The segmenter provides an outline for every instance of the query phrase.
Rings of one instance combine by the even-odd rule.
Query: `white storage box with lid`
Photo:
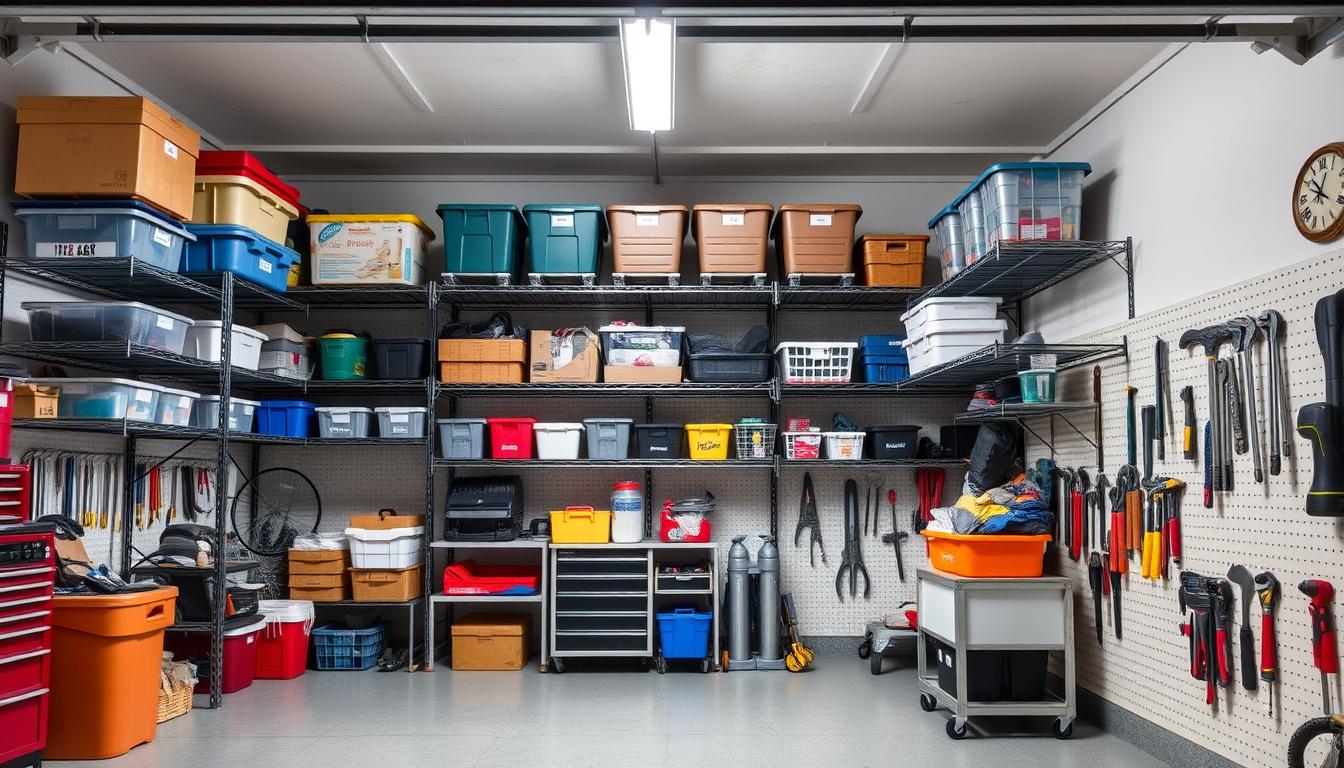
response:
[[[138,302],[110,301],[25,301],[20,307],[28,313],[31,338],[35,341],[99,341],[122,342],[182,355],[188,331],[194,323],[187,317]]]
[[[346,528],[345,533],[350,545],[352,567],[358,569],[402,569],[411,567],[419,564],[421,538],[424,530],[423,525],[405,528],[379,529]]]
[[[850,383],[854,353],[858,346],[858,342],[803,342],[785,341],[777,345],[775,352],[779,356],[778,367],[781,376],[786,384]]]
[[[158,424],[178,426],[186,426],[190,425],[195,404],[200,397],[199,393],[188,391],[158,386],[159,393],[154,420]]]
[[[975,320],[930,322],[922,328],[923,334],[909,337],[904,343],[907,353],[914,352],[910,356],[910,364],[912,372],[920,371],[949,362],[993,344],[1002,343],[1007,326],[1006,320],[976,321]]]
[[[609,325],[598,328],[601,335],[605,365],[621,367],[642,366],[676,366],[681,364],[681,346],[685,328],[681,326],[656,326]]]
[[[314,409],[317,415],[319,436],[323,438],[367,438],[369,434],[369,424],[373,411],[366,407],[319,407]]]
[[[396,406],[392,407],[378,407],[373,409],[377,417],[379,436],[385,438],[395,438],[416,439],[425,437],[428,410],[424,407],[413,407]]]
[[[33,385],[59,387],[58,418],[126,419],[130,421],[153,422],[156,414],[160,388],[143,382],[118,378],[81,377],[77,378],[38,378],[29,380]]]
[[[565,460],[578,458],[581,439],[585,426],[580,423],[534,423],[533,428],[536,444],[536,459]]]
[[[799,460],[815,460],[821,458],[821,448],[824,434],[819,431],[808,431],[806,432],[784,432],[783,436],[785,451],[785,458],[790,461]]]
[[[221,321],[195,321],[187,333],[184,355],[209,362],[219,362],[221,353],[222,325]],[[230,356],[231,363],[234,367],[255,371],[259,367],[262,343],[267,339],[264,335],[242,325],[233,324],[232,329]]]
[[[863,446],[866,433],[862,432],[833,432],[822,432],[825,441],[826,453],[827,458],[833,460],[852,460],[857,461],[863,457]]]
[[[1003,300],[998,297],[935,297],[926,299],[901,315],[900,320],[905,326],[907,337],[916,337],[924,334],[923,326],[927,323],[949,320],[994,320],[998,314],[998,307]]]
[[[232,396],[230,397],[229,428],[230,432],[245,433],[252,433],[256,409],[260,402]],[[216,429],[218,425],[220,396],[216,395],[200,395],[195,404],[190,422],[190,426],[206,429]]]

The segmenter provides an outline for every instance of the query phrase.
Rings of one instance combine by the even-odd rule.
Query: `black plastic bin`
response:
[[[682,459],[683,428],[681,424],[664,424],[634,424],[638,458],[647,459]]]
[[[1005,651],[1004,696],[1011,701],[1042,701],[1046,696],[1049,651],[1043,650]]]
[[[868,436],[867,443],[870,457],[876,459],[910,459],[916,456],[920,427],[916,425],[885,425],[871,427],[866,430]]]
[[[979,431],[979,425],[949,425],[940,427],[940,443],[944,449],[951,450],[956,458],[967,459],[971,456]]]
[[[421,337],[375,339],[371,340],[373,367],[373,378],[384,380],[419,379],[424,378],[428,375],[430,356],[431,340]]]
[[[988,650],[967,651],[967,687],[966,702],[999,702],[1003,696],[1004,666],[1004,652]],[[956,696],[956,656],[953,648],[929,637],[929,642],[935,645],[938,659],[938,686],[951,695]]]
[[[687,380],[694,382],[719,383],[741,383],[762,382],[769,379],[771,354],[754,354],[730,352],[704,352],[688,354]]]

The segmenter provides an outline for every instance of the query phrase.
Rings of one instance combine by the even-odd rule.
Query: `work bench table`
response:
[[[954,712],[947,725],[948,735],[957,740],[965,736],[969,717],[1012,716],[1054,716],[1053,734],[1058,738],[1069,738],[1076,713],[1072,580],[1061,577],[1016,578],[969,578],[927,569],[917,570],[920,644],[917,664],[921,708],[930,712],[942,706]],[[1048,692],[1041,701],[968,701],[968,653],[976,651],[1042,651],[1062,651],[1064,688],[1061,696]],[[929,668],[929,651],[932,639],[950,647],[955,655],[956,691],[946,691],[938,684],[938,670]]]

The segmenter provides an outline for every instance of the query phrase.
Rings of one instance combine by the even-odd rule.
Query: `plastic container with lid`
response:
[[[728,452],[729,438],[733,425],[729,424],[686,424],[684,428],[689,446],[689,456],[692,460],[713,461],[722,461],[728,459]]]
[[[131,259],[171,272],[178,272],[183,259],[185,245],[197,238],[181,224],[148,205],[131,200],[81,201],[21,201],[13,203],[15,214],[27,227],[27,258],[116,258]]]
[[[660,424],[636,424],[632,426],[635,431],[638,457],[642,459],[682,459],[683,429],[681,424],[669,423]]]
[[[998,308],[1002,301],[1000,297],[934,297],[922,301],[899,317],[904,325],[908,336],[922,335],[924,323],[950,320],[994,320],[998,314]]]
[[[345,532],[350,544],[351,564],[354,569],[399,569],[408,568],[418,564],[420,557],[420,542],[425,526],[406,527],[385,529],[346,528]]]
[[[221,359],[222,321],[214,320],[195,321],[187,332],[183,354],[201,360],[218,363]],[[242,325],[232,324],[231,329],[230,363],[233,367],[256,371],[259,367],[262,345],[265,340],[264,335]]]
[[[776,242],[784,274],[841,274],[853,272],[854,229],[863,209],[855,204],[786,204],[779,207],[770,234]]]
[[[423,285],[426,260],[426,244],[434,239],[434,233],[414,214],[376,214],[352,213],[335,215],[311,215],[307,217],[311,239],[310,279],[313,285],[382,284]]]
[[[590,204],[548,204],[528,204],[522,209],[529,235],[528,255],[529,259],[528,272],[545,274],[594,274],[600,271],[600,258],[603,243],[608,239],[606,218],[602,206]]]
[[[663,657],[667,659],[705,659],[710,656],[709,643],[713,615],[712,611],[698,611],[690,607],[679,607],[667,612],[659,612],[655,615],[659,629],[660,650]]]
[[[868,234],[860,238],[855,248],[864,267],[865,283],[870,286],[889,287],[917,287],[922,285],[926,248],[929,239],[929,235],[899,234]]]
[[[628,418],[589,418],[582,421],[586,432],[586,443],[589,459],[619,460],[629,457],[630,434],[633,420]]]
[[[916,456],[920,428],[916,425],[881,425],[867,428],[870,457],[877,459],[910,459]]]
[[[613,204],[607,206],[606,211],[611,233],[614,273],[680,273],[682,245],[686,235],[689,211],[685,205],[637,205]]]
[[[287,203],[296,208],[300,207],[300,191],[282,180],[271,172],[255,155],[247,151],[225,150],[202,151],[197,160],[195,171],[198,176],[240,176],[245,177],[261,185]],[[282,242],[284,238],[273,238]]]
[[[346,407],[318,407],[314,409],[317,415],[319,438],[369,438],[372,409],[365,407]]]
[[[825,444],[827,458],[833,460],[857,461],[863,458],[864,432],[836,432],[822,432]]]
[[[551,526],[551,544],[601,544],[610,542],[612,514],[610,510],[596,510],[590,506],[570,506],[562,510],[549,512],[548,516]]]
[[[580,439],[585,426],[580,423],[548,423],[539,422],[532,425],[536,443],[536,459],[567,460],[578,459],[580,450]]]
[[[1024,162],[996,164],[985,170],[972,186],[971,196],[978,195],[981,199],[988,248],[993,247],[1000,241],[1058,240],[1076,240],[1079,236],[1082,206],[1082,181],[1091,171],[1090,164],[1082,162]]]
[[[431,352],[431,340],[423,337],[401,337],[399,338],[373,338],[370,343],[373,366],[373,378],[382,380],[421,379],[428,375]]]
[[[643,541],[644,523],[644,516],[643,494],[639,483],[632,481],[614,482],[611,505],[612,520],[611,525],[611,540],[615,543],[637,543]]]
[[[244,619],[240,618],[227,620],[222,632],[223,638],[223,661],[221,679],[221,693],[230,694],[247,688],[254,682],[256,675],[259,639],[267,626],[266,616],[253,615]],[[208,670],[209,644],[209,635],[202,633],[169,633],[164,648],[174,653],[175,658],[192,660],[202,673],[195,689],[196,694],[208,694],[210,686]]]
[[[443,224],[444,242],[444,273],[458,275],[516,275],[520,273],[525,240],[528,230],[520,210],[514,204],[477,204],[445,203],[436,207]]]
[[[290,222],[298,220],[298,207],[250,177],[239,175],[202,175],[197,171],[192,222],[199,224],[228,225],[245,227],[270,240],[280,243],[285,242]]]
[[[988,243],[982,197],[973,187],[968,187],[957,200],[956,205],[962,229],[962,239],[964,246],[966,266],[971,266],[978,262],[988,251]]]
[[[245,434],[252,432],[256,409],[260,402],[231,396],[228,420],[230,431]],[[220,395],[200,395],[193,408],[190,426],[206,429],[218,429]]]
[[[928,226],[931,231],[930,246],[935,257],[939,259],[942,278],[946,280],[966,268],[966,259],[961,216],[954,205],[949,205],[931,219]]]
[[[484,459],[484,435],[486,420],[482,418],[437,419],[438,439],[437,440],[440,456],[446,459]]]
[[[627,367],[632,366],[680,366],[682,340],[685,330],[685,326],[657,326],[607,325],[599,327],[605,364],[609,366]]]
[[[303,401],[274,400],[261,402],[256,409],[257,432],[264,435],[298,438],[306,438],[310,436],[315,407],[314,403]]]
[[[365,379],[367,371],[367,354],[369,342],[367,337],[349,332],[335,331],[321,336],[318,340],[320,363],[320,375],[323,380],[334,381],[348,381]]]
[[[259,611],[264,618],[265,626],[257,639],[256,678],[261,679],[291,679],[302,675],[306,670],[310,636],[315,616],[314,603],[304,600],[260,600]]]
[[[533,427],[535,419],[524,417],[518,418],[491,418],[485,419],[490,430],[491,450],[491,457],[495,459],[533,459]]]
[[[40,378],[30,380],[34,385],[59,387],[58,418],[126,419],[130,421],[153,422],[157,409],[159,389],[143,382],[127,379],[92,377],[74,378]]]
[[[273,291],[284,293],[288,287],[288,275],[292,266],[300,261],[300,254],[246,227],[221,224],[200,225],[193,224],[187,226],[196,239],[186,246],[182,262],[182,271],[187,273],[228,271],[242,279]]]
[[[193,321],[187,317],[138,302],[112,301],[25,301],[20,307],[28,313],[30,334],[34,341],[115,341],[148,347],[181,355]]]
[[[405,406],[386,406],[373,409],[377,417],[379,437],[388,438],[420,439],[426,436],[426,426],[428,411],[427,407]]]
[[[693,206],[691,231],[697,245],[701,273],[734,274],[754,274],[766,272],[766,253],[773,207],[768,204],[698,204]]]
[[[199,393],[165,387],[157,387],[159,391],[154,418],[155,423],[166,425],[186,426],[190,424],[194,406],[199,397]]]

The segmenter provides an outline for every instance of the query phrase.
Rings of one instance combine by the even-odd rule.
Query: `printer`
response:
[[[451,541],[509,541],[517,538],[522,530],[523,500],[522,483],[518,476],[478,477],[455,478],[449,488],[446,506],[445,539]]]

